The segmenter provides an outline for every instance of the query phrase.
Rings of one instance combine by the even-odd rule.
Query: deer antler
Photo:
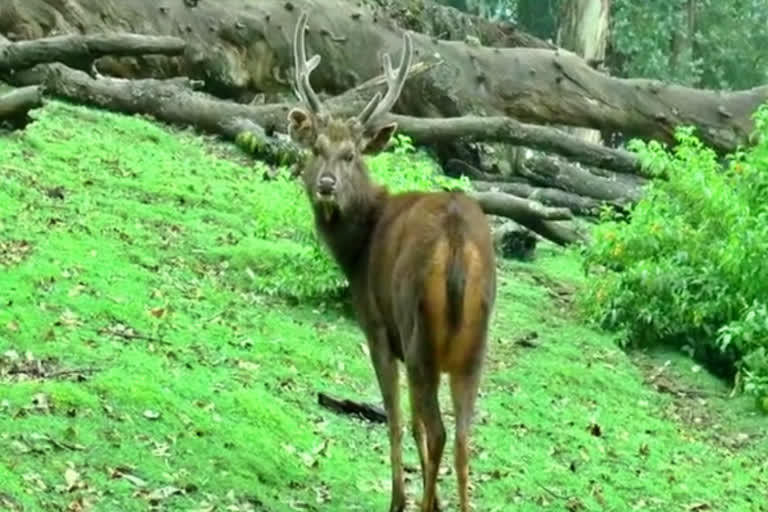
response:
[[[386,113],[393,107],[399,96],[407,76],[412,56],[412,44],[410,34],[406,31],[403,36],[403,51],[398,69],[393,69],[390,57],[388,53],[384,53],[382,57],[382,65],[388,89],[386,94],[382,100],[381,92],[377,92],[358,116],[358,120],[364,125],[369,124],[381,115]]]
[[[312,71],[319,65],[321,58],[319,54],[313,56],[310,60],[306,60],[305,33],[308,16],[307,12],[302,12],[295,29],[293,45],[294,57],[295,86],[294,91],[300,101],[304,103],[314,114],[321,113],[322,105],[317,95],[310,85],[309,77]]]

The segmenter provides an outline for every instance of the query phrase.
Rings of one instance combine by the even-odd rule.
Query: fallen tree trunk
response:
[[[114,57],[148,55],[152,54],[174,56],[183,54],[186,44],[184,40],[176,37],[150,36],[134,34],[120,34],[114,35],[94,34],[92,35],[68,35],[11,43],[0,46],[0,73],[14,72],[30,68],[41,63],[59,62],[73,68],[90,71],[93,61],[104,56]]]
[[[378,54],[383,50],[399,56],[402,35],[388,17],[349,0],[327,0],[323,2],[268,0],[246,5],[240,0],[205,1],[190,9],[182,1],[159,6],[154,0],[30,0],[13,4],[4,17],[4,28],[22,38],[40,37],[55,29],[58,33],[122,31],[127,27],[140,27],[143,33],[183,37],[191,47],[185,55],[151,63],[137,69],[118,59],[102,59],[100,66],[119,76],[136,76],[139,72],[161,78],[181,74],[205,80],[209,91],[233,97],[262,92],[271,95],[288,92],[291,58],[290,39],[300,11],[310,12],[309,52],[321,54],[323,62],[312,78],[314,88],[335,96],[380,72]],[[424,117],[455,117],[467,114],[512,116],[523,122],[548,123],[588,127],[671,141],[675,127],[683,123],[698,127],[702,141],[721,151],[730,151],[746,141],[753,128],[752,112],[768,98],[768,86],[733,92],[704,91],[647,80],[617,79],[593,70],[583,59],[567,51],[532,48],[491,48],[414,33],[413,38],[414,51],[419,58],[441,60],[444,64],[406,83],[395,113]]]
[[[476,192],[471,194],[479,203],[485,213],[509,218],[521,225],[560,245],[564,246],[584,241],[584,237],[574,229],[552,221],[565,220],[572,218],[570,210],[563,208],[551,208],[542,205],[538,202],[498,192],[488,191],[490,192]]]
[[[603,202],[554,188],[546,187],[535,187],[526,183],[512,182],[499,182],[473,181],[472,184],[475,189],[482,192],[487,192],[497,191],[538,202],[547,205],[560,208],[565,208],[578,215],[593,216],[597,215]]]
[[[199,128],[218,131],[223,121],[241,118],[249,120],[263,127],[267,133],[285,130],[286,116],[292,104],[282,103],[259,106],[250,106],[201,96],[172,98],[162,90],[166,83],[161,81],[130,82],[125,80],[104,78],[97,81],[86,75],[80,75],[66,67],[56,66],[44,79],[48,88],[54,93],[69,99],[86,102],[121,111],[131,110],[155,115],[162,120],[174,123],[186,119]],[[558,130],[532,125],[527,125],[505,117],[470,117],[427,119],[392,114],[387,118],[397,121],[400,131],[411,136],[417,144],[425,144],[457,139],[468,141],[488,140],[509,142],[553,151],[585,164],[609,168],[619,172],[638,173],[642,171],[637,160],[631,153],[585,142]],[[366,94],[366,88],[358,87],[328,101],[332,110],[348,114],[360,110],[371,93]],[[40,81],[41,77],[33,73],[25,83]],[[371,81],[371,87],[378,86],[378,81]],[[22,72],[17,78],[24,81]]]
[[[538,238],[530,231],[517,223],[509,221],[493,229],[493,233],[494,245],[497,251],[503,258],[516,259],[524,261],[531,261],[534,257]]]
[[[595,175],[587,169],[562,160],[546,156],[536,155],[524,159],[518,173],[533,185],[548,187],[554,187],[577,195],[604,201],[617,202],[633,202],[638,200],[642,194],[642,186],[648,182],[644,178],[632,176],[628,179],[614,175],[610,177]]]
[[[642,174],[642,169],[636,156],[628,152],[584,141],[563,131],[552,128],[522,123],[508,117],[490,117],[468,116],[437,119],[430,119],[391,115],[391,119],[397,121],[400,128],[419,143],[425,144],[455,140],[497,142],[505,142],[556,153],[586,165],[606,168],[618,172]]]
[[[30,86],[18,89],[0,96],[0,125],[6,125],[10,128],[14,129],[24,127],[29,121],[28,111],[43,105],[43,97],[41,87],[37,86]]]
[[[215,99],[194,90],[196,82],[186,79],[161,80],[151,79],[130,80],[109,78],[94,79],[84,72],[72,69],[60,64],[52,64],[48,66],[44,84],[47,91],[66,99],[128,114],[149,114],[161,121],[184,126],[191,126],[232,139],[247,131],[254,130],[254,137],[273,136],[277,119],[282,118],[279,129],[284,131],[285,117],[289,107],[271,105],[259,107]],[[551,209],[532,201],[498,193],[480,193],[476,196],[482,207],[489,213],[510,218],[557,243],[565,245],[581,240],[577,233],[561,226],[549,226],[550,220],[571,218],[571,213],[566,209]],[[272,131],[263,131],[261,121],[265,119],[273,119]],[[287,153],[279,153],[281,158],[290,158],[290,144],[285,142]],[[278,117],[277,113],[281,111],[283,115]]]

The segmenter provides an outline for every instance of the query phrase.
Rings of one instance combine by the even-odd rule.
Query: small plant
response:
[[[666,178],[652,183],[634,208],[629,223],[613,220],[609,212],[604,212],[602,222],[596,229],[595,243],[586,250],[586,268],[594,277],[581,303],[590,318],[608,328],[624,331],[623,342],[644,345],[661,342],[689,349],[726,375],[738,374],[743,390],[760,398],[768,396],[768,311],[768,266],[766,260],[768,245],[768,106],[763,106],[755,115],[757,140],[753,147],[730,155],[726,164],[721,163],[714,152],[699,141],[690,128],[680,128],[676,134],[678,145],[672,151],[657,143],[633,142],[633,147],[652,174]]]
[[[415,148],[410,137],[402,134],[397,134],[394,138],[393,148],[368,159],[368,165],[376,181],[389,187],[390,191],[394,193],[409,190],[422,190],[449,189],[470,190],[470,180],[464,176],[460,179],[451,178],[441,173],[438,165],[426,152]]]

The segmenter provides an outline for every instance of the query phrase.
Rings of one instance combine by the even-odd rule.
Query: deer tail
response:
[[[458,329],[462,322],[464,298],[466,283],[466,271],[464,259],[463,237],[461,235],[460,225],[462,221],[458,215],[454,215],[450,222],[455,225],[449,227],[449,250],[445,277],[447,306],[446,310],[447,316],[447,321],[451,331],[455,333]]]

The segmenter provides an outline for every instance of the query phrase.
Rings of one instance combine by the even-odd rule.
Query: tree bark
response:
[[[378,14],[349,0],[326,0],[322,3],[303,1],[264,0],[248,5],[239,0],[205,1],[190,9],[182,1],[159,5],[153,0],[30,0],[12,3],[4,14],[1,27],[16,38],[29,39],[51,33],[97,33],[139,29],[149,35],[178,36],[186,40],[190,48],[183,56],[145,61],[140,67],[129,58],[100,59],[99,69],[120,76],[131,77],[148,74],[158,78],[183,74],[205,81],[208,92],[234,97],[262,92],[268,95],[284,94],[291,89],[287,80],[292,56],[290,40],[300,10],[308,10],[311,19],[308,40],[311,53],[319,53],[324,60],[311,79],[315,88],[335,96],[380,72],[378,53],[385,50],[399,57],[402,36],[384,10]],[[423,117],[454,117],[466,114],[511,116],[525,122],[573,125],[673,141],[674,128],[682,123],[696,125],[703,141],[721,151],[729,151],[746,142],[753,128],[752,112],[768,98],[768,86],[733,92],[704,91],[646,80],[615,79],[591,68],[579,57],[567,51],[532,48],[493,48],[440,39],[415,32],[413,39],[416,58],[428,62],[436,58],[444,62],[430,71],[407,82],[394,113]]]
[[[489,192],[498,191],[518,197],[542,203],[542,204],[558,208],[564,208],[578,215],[591,216],[597,215],[602,202],[592,198],[582,196],[554,188],[544,187],[535,187],[526,183],[474,181],[471,183],[475,189],[482,192]]]
[[[568,219],[572,216],[567,208],[548,208],[535,201],[529,200],[498,192],[488,191],[490,192],[476,192],[472,195],[480,204],[485,213],[509,218],[557,244],[564,246],[584,241],[584,237],[573,228],[554,221]]]
[[[184,40],[176,37],[158,36],[146,36],[135,34],[123,34],[115,35],[98,34],[94,35],[66,35],[13,43],[0,46],[0,73],[27,69],[42,63],[59,62],[74,68],[90,71],[94,60],[104,56],[132,56],[152,54],[174,56],[183,54],[186,44]]]
[[[648,182],[640,177],[620,177],[615,174],[609,177],[595,175],[587,169],[557,158],[541,156],[533,156],[524,160],[519,172],[529,182],[535,185],[553,187],[582,196],[604,201],[624,203],[637,201],[642,196],[642,187]]]
[[[502,257],[512,259],[516,259],[524,261],[529,261],[533,259],[535,254],[535,250],[538,240],[535,234],[516,223],[512,222],[505,222],[505,223],[493,229],[493,236],[495,248]]]
[[[563,0],[557,36],[558,45],[575,53],[583,58],[594,67],[605,60],[606,49],[608,40],[609,26],[610,0]],[[583,140],[594,143],[600,143],[601,136],[599,131],[590,129],[574,128],[570,132]]]
[[[43,105],[43,97],[41,88],[38,86],[29,86],[23,88],[14,90],[6,94],[0,95],[0,125],[6,125],[10,128],[15,129],[25,126],[29,121],[28,111]]]
[[[399,127],[416,141],[423,144],[440,142],[459,138],[468,141],[486,141],[505,142],[556,153],[586,165],[601,167],[624,173],[643,174],[640,163],[634,154],[621,150],[608,148],[598,144],[586,143],[574,136],[557,129],[522,123],[508,117],[488,117],[470,116],[436,119],[428,119],[396,115],[391,115],[391,119],[397,121]]]

